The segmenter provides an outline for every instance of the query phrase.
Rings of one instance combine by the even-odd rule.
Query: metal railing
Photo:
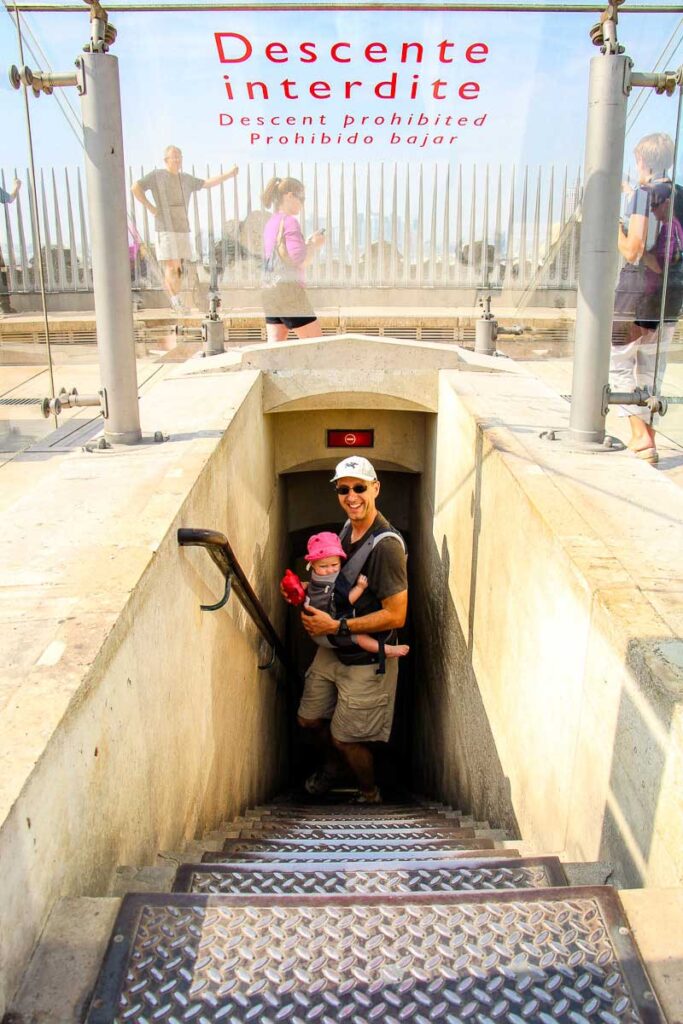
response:
[[[265,664],[259,664],[258,669],[265,670],[271,668],[277,656],[289,673],[296,675],[296,671],[283,644],[275,630],[262,604],[250,584],[227,538],[218,531],[206,529],[180,528],[177,533],[177,539],[180,546],[197,546],[205,548],[225,579],[225,589],[222,599],[214,604],[199,606],[205,611],[216,611],[226,605],[233,592],[256,626],[261,635],[271,648],[271,659]]]
[[[581,180],[548,166],[531,175],[528,167],[507,169],[436,163],[431,167],[379,162],[365,165],[311,164],[280,169],[305,181],[307,202],[301,218],[304,236],[319,227],[326,227],[326,245],[306,273],[312,287],[363,288],[488,288],[522,292],[531,285],[536,289],[576,289],[581,218],[575,216],[582,192]],[[189,206],[197,266],[214,288],[260,289],[262,228],[269,214],[262,209],[260,195],[274,167],[247,163],[236,179],[192,195]],[[40,172],[37,181],[46,291],[53,293],[92,291],[92,272],[84,193],[79,170],[50,168]],[[35,212],[20,194],[12,205],[4,205],[0,225],[0,239],[11,293],[33,293],[39,290]],[[130,258],[132,286],[141,290],[161,288],[161,277],[155,255],[156,237],[149,213],[129,195]],[[0,173],[2,187],[15,178],[14,170]],[[129,186],[145,174],[128,169]],[[200,177],[210,177],[215,171],[191,168]]]

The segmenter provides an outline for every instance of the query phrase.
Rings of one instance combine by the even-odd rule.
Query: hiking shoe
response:
[[[304,783],[304,789],[309,795],[318,796],[326,794],[333,786],[337,780],[337,776],[325,769],[320,769],[313,773]]]
[[[366,793],[359,791],[352,799],[349,803],[356,804],[382,804],[382,798],[381,793],[378,787],[375,787],[373,791]]]

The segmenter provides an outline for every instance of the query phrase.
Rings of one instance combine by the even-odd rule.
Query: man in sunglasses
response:
[[[378,637],[380,644],[405,623],[408,599],[405,545],[400,535],[375,507],[380,485],[373,467],[364,457],[350,456],[338,464],[332,479],[340,505],[348,519],[339,537],[347,559],[334,587],[339,619],[323,611],[309,608],[302,615],[303,626],[311,637],[329,635],[351,636],[355,633],[368,633]],[[360,649],[349,653],[347,649],[319,647],[307,675],[298,714],[299,725],[313,732],[325,754],[324,766],[307,780],[306,789],[312,795],[321,795],[331,788],[336,776],[335,747],[355,775],[359,788],[358,803],[381,803],[381,795],[375,781],[373,753],[368,743],[388,740],[391,732],[398,671],[398,659],[383,660]],[[345,604],[345,596],[361,572],[368,578],[368,587],[353,607]]]

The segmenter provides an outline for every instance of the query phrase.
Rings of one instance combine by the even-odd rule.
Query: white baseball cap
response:
[[[338,464],[335,469],[335,473],[330,482],[334,482],[344,477],[355,478],[374,482],[377,478],[374,468],[367,458],[353,455],[346,458]]]

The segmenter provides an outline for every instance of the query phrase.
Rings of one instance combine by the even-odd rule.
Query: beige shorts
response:
[[[193,260],[193,255],[190,234],[183,232],[177,232],[161,231],[157,233],[157,249],[156,256],[159,261],[174,260]]]
[[[349,666],[342,664],[330,648],[320,648],[306,674],[303,695],[297,712],[300,717],[306,719],[331,719],[331,731],[334,738],[343,742],[362,742],[389,741],[393,718],[398,670],[398,659],[387,659],[385,675],[377,675],[377,664]]]

